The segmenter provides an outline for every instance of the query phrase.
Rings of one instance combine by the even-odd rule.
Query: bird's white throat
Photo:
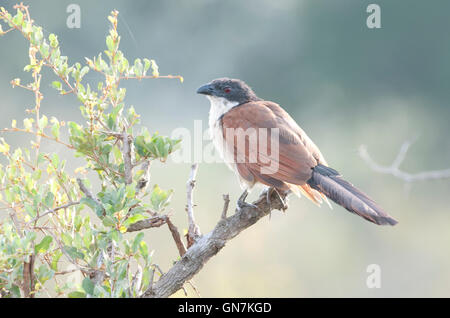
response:
[[[240,103],[236,102],[231,102],[222,97],[208,96],[206,97],[210,100],[211,106],[209,116],[209,128],[210,136],[216,149],[221,157],[230,169],[238,175],[237,172],[236,166],[233,161],[234,156],[232,152],[226,147],[224,140],[223,134],[223,130],[220,119],[225,114]],[[249,186],[240,177],[240,183],[242,188],[248,188]]]
[[[238,105],[240,103],[236,102],[232,102],[222,97],[210,96],[208,94],[207,98],[209,99],[211,106],[209,116],[209,124],[211,128],[216,125],[218,120],[226,113],[234,107]]]

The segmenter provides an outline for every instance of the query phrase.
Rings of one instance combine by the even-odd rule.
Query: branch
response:
[[[70,202],[64,205],[48,210],[45,212],[41,214],[32,220],[28,222],[28,224],[32,223],[45,216],[46,215],[50,214],[62,209],[65,209],[72,206],[80,204],[80,201],[76,201],[74,202]]]
[[[182,241],[181,237],[177,228],[171,221],[169,217],[166,217],[166,222],[168,226],[176,245],[178,250],[181,257],[186,253],[186,248],[183,242]]]
[[[228,209],[230,201],[229,195],[227,194],[225,195],[223,195],[224,203],[223,209],[221,217],[222,219],[226,219]]]
[[[77,182],[81,191],[85,194],[85,196],[96,202],[102,209],[102,214],[106,216],[106,212],[105,208],[100,200],[88,190],[81,179],[77,178]]]
[[[127,230],[127,232],[134,232],[156,227],[160,227],[161,226],[167,222],[167,217],[165,216],[156,216],[143,220],[139,221],[130,225]]]
[[[257,201],[253,202],[254,207],[249,205],[236,210],[235,214],[225,219],[220,220],[212,231],[198,238],[179,261],[152,286],[141,296],[147,298],[160,297],[168,297],[180,289],[188,281],[201,270],[204,265],[225,246],[226,242],[230,240],[255,223],[262,218],[270,214],[272,210],[276,209],[281,210],[283,205],[277,197],[273,191],[269,203],[265,193],[261,194]],[[283,199],[286,196],[281,195]]]
[[[42,132],[37,132],[35,131],[18,128],[3,128],[5,129],[0,129],[1,134],[2,133],[7,132],[22,132],[35,135],[36,136],[42,137],[46,139],[51,140],[58,143],[63,145],[70,149],[75,149],[75,147],[60,140],[60,139],[49,136]]]
[[[405,172],[400,170],[400,166],[406,158],[406,154],[413,142],[411,141],[405,141],[402,145],[398,153],[396,158],[390,166],[384,166],[380,165],[373,160],[370,156],[365,145],[361,145],[359,149],[359,154],[362,159],[368,164],[371,169],[379,173],[388,174],[392,175],[397,178],[401,179],[406,182],[423,181],[430,180],[443,179],[450,178],[450,169],[429,171],[426,171],[413,174]]]
[[[190,176],[186,186],[187,188],[187,203],[186,210],[188,217],[188,222],[189,226],[187,235],[188,247],[190,247],[201,234],[198,226],[195,221],[193,206],[194,208],[193,199],[193,189],[195,186],[195,180],[198,169],[198,164],[194,164],[191,168]]]
[[[131,155],[132,157],[131,148],[131,141],[127,132],[124,130],[122,135],[123,149],[122,148],[124,166],[125,182],[127,184],[131,184],[132,182],[132,160]]]

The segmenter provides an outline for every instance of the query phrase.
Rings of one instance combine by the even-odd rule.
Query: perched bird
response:
[[[328,198],[351,212],[360,216],[369,221],[379,225],[394,225],[398,222],[388,215],[385,211],[366,195],[344,179],[337,171],[329,167],[323,156],[318,148],[285,110],[276,103],[259,98],[247,84],[238,79],[220,78],[200,87],[196,93],[205,95],[210,101],[209,125],[214,145],[230,168],[237,174],[244,192],[239,201],[240,205],[244,204],[249,190],[256,184],[262,184],[269,187],[268,191],[270,199],[270,191],[274,191],[278,194],[292,192],[298,195],[302,194],[315,203],[319,205]],[[283,202],[279,194],[279,199]]]

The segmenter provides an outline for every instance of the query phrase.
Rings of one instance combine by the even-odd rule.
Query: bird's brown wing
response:
[[[313,168],[319,163],[326,164],[320,152],[314,144],[295,122],[281,107],[274,103],[262,101],[248,103],[235,107],[223,116],[222,121],[225,143],[229,150],[233,152],[237,163],[238,169],[242,177],[252,177],[262,183],[279,188],[284,188],[283,183],[303,185],[311,178]],[[273,147],[278,144],[278,156],[273,156]],[[242,140],[245,140],[245,147],[242,147]],[[277,137],[274,128],[279,132]],[[263,130],[267,131],[265,136]],[[276,168],[271,170],[270,166]]]

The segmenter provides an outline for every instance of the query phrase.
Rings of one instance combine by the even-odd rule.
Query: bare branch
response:
[[[156,216],[143,220],[139,221],[130,225],[127,230],[127,232],[134,232],[156,227],[159,227],[166,223],[168,217],[164,216]]]
[[[186,248],[183,242],[182,241],[181,236],[177,228],[171,221],[169,217],[166,217],[166,222],[168,226],[173,238],[175,242],[180,255],[181,256],[183,256],[186,252]]]
[[[27,223],[30,224],[45,216],[46,215],[50,214],[62,209],[65,209],[72,206],[80,204],[80,201],[75,201],[77,202],[70,202],[64,205],[48,210],[45,212],[41,214],[32,220]]]
[[[407,152],[412,144],[412,141],[405,141],[402,145],[397,156],[393,162],[390,166],[383,166],[375,162],[370,156],[365,145],[361,145],[359,149],[359,154],[362,159],[368,164],[371,169],[379,173],[388,174],[392,175],[397,178],[401,179],[406,182],[410,183],[416,181],[421,181],[443,179],[450,178],[450,169],[426,171],[413,174],[402,171],[400,167],[406,157]]]
[[[188,217],[188,222],[189,226],[187,236],[188,248],[194,243],[201,234],[200,230],[198,226],[195,221],[194,212],[193,193],[193,189],[195,186],[195,180],[198,169],[198,164],[192,165],[189,179],[187,183],[187,203],[186,210]]]
[[[223,211],[222,212],[221,219],[226,219],[228,209],[230,201],[229,195],[227,194],[225,195],[223,195],[224,203]]]
[[[257,201],[253,202],[255,208],[249,205],[236,210],[234,215],[220,221],[212,231],[198,238],[179,261],[153,285],[141,296],[143,297],[168,297],[177,291],[196,274],[200,271],[206,262],[223,248],[228,240],[230,240],[265,216],[269,215],[272,210],[276,209],[281,210],[283,206],[282,202],[276,197],[275,192],[272,192],[273,198],[268,202],[267,197],[265,193],[260,196]],[[283,199],[286,196],[281,195]]]
[[[123,145],[122,152],[124,165],[125,183],[127,184],[131,184],[132,182],[132,168],[133,168],[132,164],[131,141],[130,137],[126,131],[125,129],[122,134],[122,141]]]

